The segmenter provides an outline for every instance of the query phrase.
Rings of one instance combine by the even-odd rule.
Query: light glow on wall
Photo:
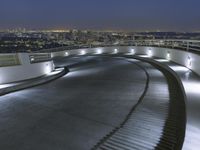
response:
[[[131,54],[135,54],[135,49],[131,49],[130,52]]]
[[[45,64],[45,69],[44,67],[45,71],[45,74],[49,74],[51,71],[51,66],[49,64]]]
[[[96,55],[97,54],[102,54],[102,50],[101,49],[97,49]]]
[[[147,53],[147,54],[150,58],[152,55],[152,50],[150,48]]]
[[[3,84],[2,85],[0,80],[0,89],[6,88],[9,87],[16,85],[15,83]]]
[[[169,62],[169,60],[165,59],[153,59],[159,62]]]
[[[200,95],[199,91],[200,87],[200,83],[199,82],[189,81],[184,81],[184,87],[186,90],[186,92],[194,94],[196,94]]]
[[[69,56],[69,53],[67,52],[65,52],[65,56]]]
[[[191,124],[187,124],[186,129],[187,127],[186,132],[186,136],[185,141],[183,145],[183,149],[188,150],[199,150],[200,144],[200,135],[199,137],[200,133],[200,129],[198,125],[194,123],[189,123]]]
[[[167,53],[167,59],[170,60],[171,58],[169,50]]]
[[[188,56],[187,61],[187,67],[190,68],[191,68],[192,64],[192,61],[190,56]]]
[[[31,62],[35,60],[32,56],[31,61]]]
[[[185,72],[189,71],[189,69],[183,66],[178,66],[172,65],[174,66],[170,65],[172,66],[169,65],[170,68],[176,72],[180,72],[187,73]]]
[[[138,55],[139,57],[148,58],[150,57],[147,55]]]
[[[80,55],[85,55],[86,53],[86,51],[85,50],[81,50]]]
[[[118,49],[114,49],[114,54],[117,54],[118,53]]]

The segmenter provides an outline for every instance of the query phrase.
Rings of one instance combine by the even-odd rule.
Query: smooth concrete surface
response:
[[[143,62],[138,63],[143,67],[148,75],[148,81],[146,89],[144,92],[144,96],[140,102],[137,106],[131,113],[125,123],[116,129],[116,131],[112,133],[108,136],[106,136],[102,143],[96,146],[98,150],[104,149],[109,150],[117,149],[136,150],[145,150],[150,149],[152,150],[158,148],[159,143],[160,143],[163,136],[165,126],[168,115],[170,102],[170,94],[168,88],[168,84],[165,75],[160,71],[150,64]],[[166,144],[159,147],[160,149],[164,148],[168,149],[173,145],[165,139]]]
[[[101,139],[108,133],[123,122],[125,118],[132,108],[138,101],[144,89],[146,81],[146,76],[143,70],[135,64],[124,59],[120,58],[94,57],[80,57],[81,63],[77,62],[77,58],[65,58],[55,63],[60,66],[67,65],[69,67],[70,72],[61,78],[47,84],[28,89],[5,95],[0,97],[0,149],[5,150],[79,150],[90,149]]]

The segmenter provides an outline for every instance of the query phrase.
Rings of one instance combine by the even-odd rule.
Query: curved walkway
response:
[[[135,149],[140,150],[164,149],[175,150],[181,149],[184,137],[185,125],[185,108],[183,94],[175,78],[168,72],[164,70],[161,72],[153,66],[149,64],[144,64],[140,62],[140,64],[146,71],[149,77],[148,84],[143,96],[141,98],[140,102],[130,114],[126,120],[121,125],[108,135],[100,142],[93,149],[116,150],[120,150],[122,149],[131,150]]]
[[[86,150],[90,149],[102,138],[108,133],[122,123],[132,108],[138,101],[144,89],[146,81],[146,74],[140,67],[123,59],[113,58],[105,58],[87,57],[83,58],[81,63],[76,62],[73,58],[61,61],[60,64],[70,66],[70,72],[66,75],[52,82],[39,86],[8,94],[0,97],[0,149],[5,150],[58,150],[67,150]]]
[[[90,149],[153,149],[180,149],[182,145],[184,135],[185,111],[182,92],[174,77],[167,71],[162,69],[158,66],[132,59],[117,57],[86,56],[82,57],[75,57],[59,59],[54,62],[59,67],[68,66],[70,71],[68,74],[59,79],[47,84],[24,90],[6,95],[0,97],[0,149],[8,150],[14,149],[25,150],[23,149],[35,150],[46,149],[50,150],[61,149],[73,149],[77,150]]]

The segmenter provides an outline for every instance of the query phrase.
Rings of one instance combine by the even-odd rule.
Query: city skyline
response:
[[[189,32],[200,31],[200,15],[198,7],[200,5],[200,1],[196,0],[175,0],[162,1],[154,0],[150,1],[142,0],[127,0],[126,2],[122,1],[108,0],[110,1],[103,0],[99,1],[89,0],[80,1],[82,0],[67,0],[69,1],[61,0],[54,1],[52,0],[46,0],[42,1],[36,0],[20,0],[16,1],[12,0],[1,0],[2,2],[0,6],[0,18],[1,22],[0,26],[0,30],[19,28],[19,27],[23,28],[39,30],[42,29],[72,29],[74,28],[84,30],[116,30],[125,31],[172,31]]]

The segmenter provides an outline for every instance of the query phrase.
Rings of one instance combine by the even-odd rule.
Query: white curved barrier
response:
[[[136,46],[118,46],[114,47],[103,47],[95,48],[79,49],[71,50],[56,52],[51,53],[52,58],[53,57],[64,56],[76,55],[97,54],[107,53],[114,54],[120,53],[135,54],[147,55],[150,57],[152,56],[166,59],[170,60],[179,64],[185,66],[200,75],[200,56],[197,54],[196,54],[189,52],[175,49],[165,48],[156,47]]]
[[[38,63],[31,64],[30,62],[29,55],[28,53],[19,53],[18,56],[20,61],[20,65],[13,66],[1,67],[0,68],[0,84],[8,83],[13,82],[24,80],[25,80],[38,77],[46,74],[50,72],[54,69],[53,66],[53,62],[51,61],[42,62]]]

